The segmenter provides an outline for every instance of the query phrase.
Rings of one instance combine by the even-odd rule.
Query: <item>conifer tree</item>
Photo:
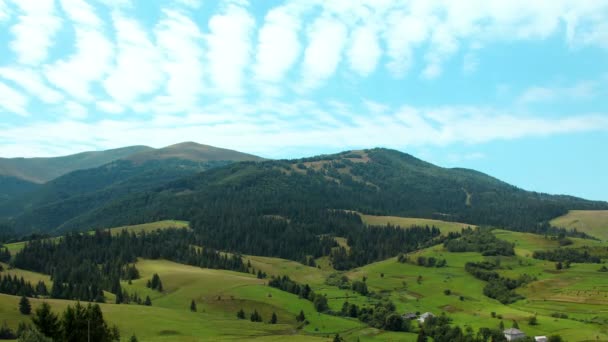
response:
[[[21,314],[25,315],[29,315],[31,312],[31,305],[28,298],[26,296],[22,296],[19,303],[19,310]]]

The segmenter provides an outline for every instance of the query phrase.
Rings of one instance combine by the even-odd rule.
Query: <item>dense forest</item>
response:
[[[504,227],[516,230],[543,233],[553,233],[553,228],[546,223],[549,219],[562,215],[569,209],[608,209],[606,202],[594,202],[566,196],[554,196],[524,191],[481,173],[470,170],[440,168],[395,150],[375,149],[305,159],[256,162],[242,162],[218,167],[159,186],[153,175],[148,175],[153,182],[144,177],[138,187],[111,196],[112,201],[99,202],[98,193],[93,197],[76,196],[72,204],[61,200],[61,208],[39,207],[37,213],[23,214],[12,221],[13,228],[20,231],[37,228],[84,229],[148,222],[160,219],[180,219],[205,223],[204,217],[211,215],[248,217],[253,215],[255,220],[263,220],[267,217],[299,218],[304,223],[310,214],[316,215],[321,210],[344,209],[374,214],[436,218],[455,221]],[[45,217],[50,224],[36,221],[38,217]],[[214,218],[212,222],[223,221]]]
[[[15,255],[12,266],[51,275],[54,284],[49,293],[52,298],[77,299],[89,301],[104,302],[103,290],[119,295],[116,298],[122,298],[124,293],[120,285],[120,280],[131,280],[140,277],[134,264],[138,257],[153,259],[166,259],[181,263],[208,268],[225,269],[246,272],[247,268],[239,255],[226,256],[210,248],[195,248],[197,239],[192,232],[184,229],[170,229],[157,232],[137,234],[124,232],[113,237],[109,232],[97,231],[93,234],[70,233],[56,241],[50,240],[36,240],[28,242],[24,248]]]
[[[485,256],[511,256],[515,255],[514,249],[514,245],[508,242],[499,239],[492,233],[490,229],[478,228],[474,229],[468,228],[461,231],[463,232],[459,235],[450,234],[444,243],[444,247],[450,252],[478,252]]]

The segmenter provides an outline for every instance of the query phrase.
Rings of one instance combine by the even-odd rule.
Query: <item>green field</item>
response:
[[[465,224],[467,223],[452,222],[439,220],[419,218],[400,217],[392,216],[377,216],[361,214],[360,215],[364,223],[368,225],[386,225],[388,224],[401,226],[403,228],[408,228],[414,226],[436,226],[443,234],[447,234],[450,232],[460,232],[463,228],[470,227],[475,227],[475,225]]]
[[[551,221],[550,223],[554,226],[572,229],[576,228],[577,230],[588,234],[604,241],[608,241],[608,210],[599,210],[572,210],[567,214]]]
[[[399,313],[430,311],[437,315],[445,312],[462,328],[498,327],[500,319],[491,317],[493,312],[500,316],[508,328],[513,320],[519,321],[520,329],[530,336],[559,334],[568,341],[608,341],[608,282],[605,273],[599,273],[597,264],[572,264],[571,268],[557,271],[553,262],[531,259],[533,251],[560,248],[557,240],[538,235],[496,229],[494,235],[515,245],[516,257],[484,257],[475,252],[449,253],[440,245],[411,253],[408,257],[429,256],[447,260],[447,268],[430,268],[399,262],[392,258],[341,273],[352,281],[365,279],[370,290],[387,297],[394,302]],[[265,285],[268,279],[259,279],[253,274],[193,267],[164,260],[139,260],[136,264],[141,276],[130,284],[122,282],[123,288],[142,297],[151,296],[152,307],[136,305],[113,305],[114,295],[106,293],[108,304],[101,305],[106,318],[119,327],[124,340],[135,333],[141,341],[204,341],[208,340],[299,341],[330,341],[337,332],[348,341],[416,341],[416,333],[387,332],[369,327],[358,320],[317,313],[310,301]],[[377,300],[326,284],[326,279],[335,272],[324,257],[317,260],[322,267],[309,267],[297,262],[278,258],[244,255],[244,261],[249,262],[254,270],[260,270],[270,275],[287,275],[297,282],[309,284],[315,292],[327,296],[330,310],[339,311],[345,301],[362,306],[372,305]],[[516,290],[526,298],[509,305],[504,305],[483,295],[484,282],[473,277],[464,270],[465,262],[501,258],[501,276],[515,278],[525,273],[537,277],[535,281]],[[462,224],[420,219],[363,216],[368,224],[393,223],[404,227],[423,224],[436,225],[444,233],[461,230]],[[17,308],[18,296],[0,295],[0,321],[14,328],[21,321],[29,321],[28,317],[19,314]],[[236,319],[236,312],[242,308],[248,314],[257,309],[266,323],[274,311],[278,317],[278,325]],[[5,270],[2,274],[16,275],[32,282],[43,281],[50,287],[50,276],[17,269],[10,270],[3,264]],[[178,226],[180,221],[163,221],[152,224],[114,228],[113,230],[147,231]],[[164,287],[163,294],[144,286],[154,273],[160,274]],[[572,247],[608,245],[599,241],[572,238]],[[63,300],[47,300],[57,312],[72,302]],[[301,309],[310,323],[302,327],[295,319]],[[527,318],[537,315],[539,326],[527,325]],[[197,313],[189,310],[190,300],[197,302]],[[568,319],[550,317],[555,313],[568,314]],[[42,300],[32,299],[34,307]],[[443,294],[446,289],[451,291],[450,295]],[[180,227],[188,227],[183,221]]]
[[[132,225],[110,228],[109,231],[114,235],[118,234],[124,230],[124,231],[136,233],[147,232],[155,231],[160,229],[181,228],[189,228],[189,224],[187,221],[171,220],[164,220],[150,223],[141,224],[137,225]]]

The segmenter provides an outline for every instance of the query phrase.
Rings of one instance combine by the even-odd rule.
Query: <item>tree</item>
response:
[[[299,314],[296,317],[297,322],[304,322],[306,319],[305,315],[302,309]]]
[[[395,313],[388,315],[385,320],[384,327],[386,330],[395,331],[401,331],[403,328],[403,324],[404,322],[402,316],[396,313]]]
[[[31,312],[31,305],[28,298],[26,296],[22,296],[19,303],[19,310],[21,314],[25,315],[29,315]]]
[[[18,341],[21,342],[53,342],[52,338],[47,337],[36,329],[28,328],[27,327],[20,335]]]
[[[448,296],[451,295],[451,290],[449,289],[445,289],[444,292],[444,294]]]
[[[242,308],[237,312],[237,318],[240,319],[245,319],[245,313]]]
[[[549,336],[548,341],[549,342],[562,342],[564,341],[560,335],[551,335],[553,336]]]
[[[192,312],[196,312],[197,310],[196,302],[193,300],[192,300],[190,305],[190,309]]]
[[[120,337],[119,331],[116,327],[110,328],[105,321],[100,306],[97,304],[91,305],[90,303],[85,307],[78,302],[73,306],[68,306],[64,312],[61,323],[63,334],[62,341],[70,342],[91,341],[106,342],[119,341]]]
[[[334,337],[333,342],[341,342],[344,340],[339,336],[341,335],[337,334]]]
[[[144,303],[144,305],[149,306],[153,305],[152,304],[151,300],[149,296],[146,296]]]
[[[132,335],[129,340],[129,342],[138,342],[138,340],[136,336],[137,335]]]
[[[519,325],[518,325],[517,321],[513,320],[512,328],[519,329]]]
[[[537,317],[535,316],[530,316],[528,320],[528,324],[534,326],[534,325],[538,325]]]
[[[318,312],[323,312],[327,310],[328,308],[328,304],[327,299],[325,296],[318,294],[314,297],[313,305]]]
[[[275,312],[273,312],[271,317],[270,324],[276,324],[278,320],[277,316]]]
[[[499,329],[502,331],[506,330],[505,329],[504,322],[501,320],[499,324]]]
[[[420,330],[417,337],[417,342],[424,342],[428,341],[428,339],[425,333],[424,329],[420,329]]]
[[[255,311],[251,314],[250,319],[253,322],[262,322],[262,318],[260,314],[256,311],[258,310],[253,310]]]
[[[563,266],[562,262],[557,262],[555,265],[556,270],[562,270]]]
[[[49,304],[45,302],[35,310],[32,320],[38,331],[50,338],[59,340],[60,334],[60,323],[57,315],[52,312]]]

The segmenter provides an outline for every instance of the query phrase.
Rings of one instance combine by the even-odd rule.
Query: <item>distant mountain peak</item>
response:
[[[204,162],[209,161],[218,161],[222,160],[229,161],[259,161],[264,160],[263,158],[253,155],[232,150],[201,144],[194,142],[183,142],[162,148],[135,154],[125,158],[136,163],[143,163],[152,160],[179,159]]]

